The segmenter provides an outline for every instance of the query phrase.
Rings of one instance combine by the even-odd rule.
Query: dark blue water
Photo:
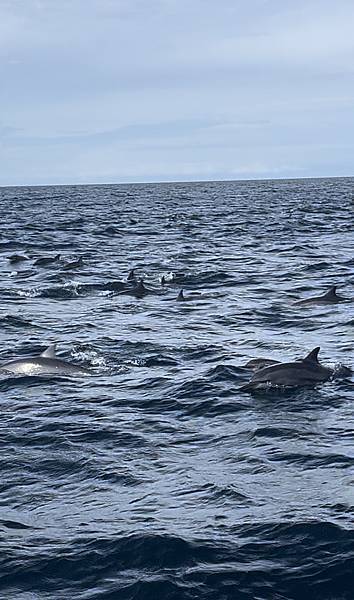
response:
[[[203,599],[208,600],[337,600],[354,598],[354,479],[353,378],[330,381],[313,388],[267,390],[250,395],[238,391],[250,376],[242,367],[253,356],[292,360],[320,345],[320,357],[324,364],[353,366],[354,303],[303,307],[293,305],[295,299],[321,294],[337,283],[341,295],[354,299],[353,179],[66,187],[2,188],[0,235],[1,268],[0,361],[36,354],[55,341],[61,358],[93,369],[94,377],[1,375],[0,448],[0,597],[9,600]],[[136,298],[125,279],[133,266],[150,293]],[[61,260],[43,267],[33,264],[38,257],[60,254]],[[85,265],[77,270],[63,270],[64,264],[82,255]],[[174,300],[182,286],[191,300],[182,304]],[[159,279],[173,272],[174,281],[163,287]],[[17,253],[28,259],[12,264],[7,257]]]

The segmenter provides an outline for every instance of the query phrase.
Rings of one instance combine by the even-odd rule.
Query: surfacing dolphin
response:
[[[136,281],[135,269],[131,269],[127,277],[127,281],[133,282],[137,282]]]
[[[252,378],[249,383],[239,388],[242,391],[250,391],[267,386],[301,386],[316,385],[317,383],[327,381],[333,374],[334,370],[320,364],[318,360],[318,354],[321,347],[316,347],[302,360],[286,363],[280,363],[259,369],[254,373]]]
[[[12,255],[7,257],[10,263],[12,264],[16,264],[16,263],[25,261],[29,260],[27,256],[23,255],[15,254]]]
[[[46,350],[39,355],[21,358],[8,362],[0,366],[0,371],[7,372],[15,374],[30,375],[92,375],[92,372],[84,368],[58,358],[55,350],[56,346],[54,344],[49,346]]]
[[[279,364],[281,362],[280,361],[272,359],[262,358],[256,358],[254,359],[250,359],[244,366],[243,364],[243,368],[251,370],[256,371],[275,364]]]
[[[58,254],[57,255],[49,257],[41,257],[35,260],[33,264],[36,266],[46,266],[55,262],[59,262],[61,256],[62,255]]]
[[[181,289],[176,299],[176,301],[181,302],[185,302],[195,300],[205,299],[205,295],[203,298],[203,294],[202,292],[194,291],[189,292],[187,297],[184,295],[184,291],[185,290]]]
[[[178,302],[182,302],[187,301],[187,299],[184,295],[184,293],[183,289],[181,289],[176,299]]]
[[[334,304],[346,301],[346,298],[339,296],[336,292],[337,286],[332,286],[328,292],[321,296],[317,296],[297,301],[293,304],[297,305],[330,304]]]
[[[138,298],[142,298],[149,293],[149,291],[145,286],[142,278],[139,279],[139,280],[134,286],[131,291],[131,294]]]
[[[84,262],[83,257],[79,257],[76,261],[74,261],[67,263],[62,267],[64,271],[65,270],[74,270],[84,266]]]

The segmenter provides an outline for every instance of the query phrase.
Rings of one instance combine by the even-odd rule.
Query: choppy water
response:
[[[353,179],[66,187],[1,188],[0,362],[38,353],[54,341],[63,359],[94,369],[94,378],[1,376],[0,447],[0,598],[22,600],[200,599],[213,600],[326,600],[353,599],[354,582],[354,479],[353,378],[328,382],[313,389],[274,390],[250,395],[237,390],[250,376],[242,367],[249,358],[264,356],[286,361],[303,355],[318,345],[325,364],[354,366],[353,334],[354,303],[302,308],[292,305],[294,299],[323,293],[335,283],[343,296],[354,298]],[[135,297],[124,282],[132,266],[151,291],[144,298]],[[180,288],[201,294],[185,304],[174,301]],[[37,258],[61,253],[61,261],[42,267],[33,265]],[[85,266],[74,271],[64,270],[62,265],[83,255]],[[178,282],[162,287],[158,280],[173,271]],[[7,258],[16,253],[29,259],[12,265]]]

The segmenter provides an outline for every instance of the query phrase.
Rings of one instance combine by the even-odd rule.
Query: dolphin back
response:
[[[249,391],[265,384],[272,385],[287,386],[312,385],[322,381],[328,380],[333,373],[332,369],[325,367],[318,362],[318,354],[321,347],[315,347],[303,360],[286,363],[279,363],[264,367],[255,372],[250,382],[240,388],[240,391]]]
[[[55,343],[49,347],[38,356],[20,358],[6,363],[0,366],[0,371],[13,373],[13,374],[36,375],[50,375],[54,374],[59,375],[92,375],[91,371],[85,368],[63,360],[57,357]]]

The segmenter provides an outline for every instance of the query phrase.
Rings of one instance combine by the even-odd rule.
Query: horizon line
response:
[[[203,183],[245,182],[286,181],[308,180],[315,179],[350,179],[354,177],[354,175],[330,175],[326,176],[313,176],[291,177],[276,177],[254,178],[226,179],[203,179],[181,180],[167,180],[145,181],[131,181],[109,182],[104,183],[100,182],[70,183],[54,183],[32,184],[0,184],[0,189],[4,188],[31,187],[69,187],[92,186],[134,185],[151,185],[174,184]]]

